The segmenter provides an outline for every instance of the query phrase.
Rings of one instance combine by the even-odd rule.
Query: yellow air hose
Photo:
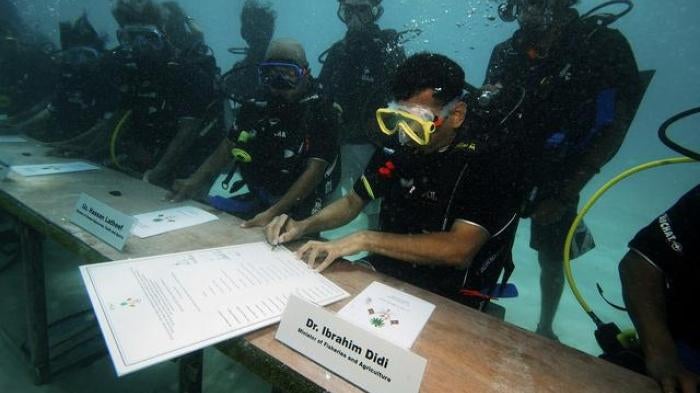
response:
[[[670,158],[653,161],[631,168],[621,173],[609,181],[594,193],[594,194],[586,203],[581,211],[574,220],[568,232],[564,246],[563,265],[566,278],[570,288],[578,302],[587,314],[592,318],[596,325],[600,325],[601,321],[597,317],[583,297],[578,288],[572,272],[570,255],[572,242],[577,228],[580,224],[585,216],[589,211],[607,191],[625,179],[646,170],[667,165],[699,162],[685,156],[676,158]]]
[[[113,131],[110,140],[110,156],[113,164],[119,169],[124,170],[124,168],[120,165],[116,155],[116,144],[120,133],[126,121],[130,118],[132,114],[132,110],[128,110],[124,115],[119,121]]]

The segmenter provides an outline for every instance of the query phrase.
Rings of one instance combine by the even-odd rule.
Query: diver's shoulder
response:
[[[513,52],[515,47],[514,43],[515,41],[515,37],[513,36],[495,45],[492,51],[493,54],[501,54]]]
[[[345,49],[347,45],[346,41],[345,43],[345,38],[342,39],[335,42],[329,47],[328,52],[328,57],[334,56],[345,53]]]
[[[601,25],[599,21],[593,18],[589,19],[580,20],[575,28],[578,35],[585,37],[590,44],[603,46],[608,45],[617,45],[629,42],[623,32],[611,26]]]
[[[386,42],[393,42],[398,41],[399,37],[400,39],[400,34],[397,30],[388,28],[390,29],[385,29],[379,30],[378,36],[383,40]]]

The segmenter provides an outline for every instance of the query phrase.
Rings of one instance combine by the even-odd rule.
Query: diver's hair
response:
[[[161,4],[162,9],[166,11],[162,17],[163,26],[164,32],[169,39],[177,48],[185,50],[194,46],[195,44],[204,42],[204,34],[195,26],[188,22],[188,15],[180,4],[176,1],[166,1]]]
[[[461,95],[465,85],[465,74],[461,66],[444,55],[426,52],[422,52],[411,56],[398,67],[391,86],[391,92],[395,100],[406,100],[427,89],[434,89],[433,97],[444,105]]]
[[[266,31],[274,32],[276,19],[277,15],[269,1],[262,2],[258,0],[246,0],[243,6],[240,16],[242,22],[244,23],[248,20],[254,21],[255,27],[261,30]]]
[[[113,15],[118,24],[122,27],[134,24],[153,25],[159,28],[163,28],[163,16],[158,4],[151,0],[118,0],[112,10]]]
[[[105,47],[106,38],[99,35],[89,20],[86,11],[80,17],[73,22],[67,21],[59,23],[59,27],[61,48],[64,50],[72,47],[83,46],[91,47],[99,51],[103,51]]]

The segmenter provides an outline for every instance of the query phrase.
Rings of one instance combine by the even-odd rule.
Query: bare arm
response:
[[[215,175],[219,173],[226,165],[230,163],[232,158],[230,152],[234,145],[229,139],[223,139],[217,148],[194,173],[187,179],[177,179],[173,185],[173,192],[166,197],[174,202],[181,201],[193,197],[194,193]]]
[[[664,297],[664,278],[662,272],[657,269],[645,260],[636,252],[630,250],[624,258],[619,267],[625,301],[628,307],[630,315],[639,333],[645,353],[652,353],[658,351],[675,354],[675,345],[666,325],[666,307]]]
[[[202,121],[198,119],[186,117],[188,118],[180,118],[177,123],[178,127],[177,133],[173,139],[169,144],[163,156],[154,168],[144,176],[144,180],[155,183],[159,182],[168,175],[168,174],[182,157],[185,156],[197,137],[197,133],[202,125]]]
[[[365,203],[354,191],[352,191],[344,197],[337,200],[324,208],[318,213],[302,221],[297,222],[286,215],[282,215],[274,218],[265,228],[266,238],[270,244],[280,244],[292,241],[298,239],[307,234],[315,233],[340,227],[350,222],[361,212],[364,207]]]
[[[478,252],[488,239],[488,234],[481,228],[458,220],[453,225],[450,231],[421,234],[396,234],[366,231],[358,232],[339,240],[328,242],[310,241],[297,251],[297,255],[306,261],[311,267],[315,267],[317,259],[322,257],[322,262],[315,268],[319,271],[323,271],[337,259],[364,251],[385,256],[408,263],[424,265],[431,265],[450,266],[460,268],[468,267]]]
[[[332,203],[323,209],[317,214],[306,219],[300,222],[304,229],[304,234],[316,233],[337,228],[347,224],[357,217],[364,207],[366,203],[353,191],[352,191],[344,197]]]
[[[371,253],[383,255],[391,258],[422,265],[447,265],[457,267],[468,267],[478,252],[488,239],[488,233],[480,227],[462,222],[456,221],[449,232],[437,232],[425,234],[407,235],[367,231],[364,236],[363,249]]]
[[[631,317],[640,337],[647,367],[649,374],[659,382],[665,392],[675,391],[678,386],[683,393],[695,393],[697,384],[700,383],[700,378],[686,370],[679,360],[675,343],[666,323],[666,307],[664,293],[665,280],[663,273],[653,266],[635,251],[629,251],[619,266],[620,274],[623,287],[623,295]]]

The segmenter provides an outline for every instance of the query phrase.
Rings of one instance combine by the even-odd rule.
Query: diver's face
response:
[[[121,47],[129,52],[136,58],[148,61],[167,60],[170,56],[170,46],[166,37],[159,29],[151,25],[130,25],[122,28],[117,31],[117,36]]]
[[[300,83],[293,89],[278,89],[271,87],[269,87],[270,94],[274,97],[279,98],[286,102],[291,103],[297,101],[298,98],[301,97],[306,89],[307,84],[306,79]]]
[[[400,133],[398,135],[400,143],[407,147],[415,154],[428,154],[433,153],[450,144],[454,138],[456,131],[464,121],[465,107],[463,103],[459,103],[450,113],[445,114],[445,105],[435,98],[433,89],[426,89],[406,100],[402,100],[398,102],[399,105],[419,107],[427,109],[434,115],[435,130],[431,135],[428,145],[420,145],[413,140]]]
[[[365,30],[375,22],[375,11],[371,3],[367,1],[348,0],[340,3],[338,13],[339,17],[346,25],[349,31],[353,32]]]
[[[552,9],[546,0],[537,1],[523,0],[518,3],[517,19],[520,26],[523,30],[541,32],[543,32],[549,29],[553,15],[552,13]]]

